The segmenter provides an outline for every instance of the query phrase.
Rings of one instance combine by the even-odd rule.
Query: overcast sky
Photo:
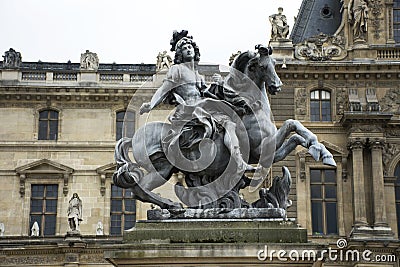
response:
[[[252,50],[256,44],[269,42],[271,26],[268,20],[269,15],[276,13],[279,6],[283,7],[291,31],[302,0],[249,0],[245,1],[219,0],[67,0],[0,0],[0,25],[2,25],[0,33],[0,51],[2,55],[11,47],[22,54],[22,61],[65,62],[79,62],[81,53],[88,49],[97,54],[101,63],[155,63],[158,52],[171,49],[169,44],[173,30],[187,29],[200,47],[201,55],[201,62],[226,65],[232,52]]]

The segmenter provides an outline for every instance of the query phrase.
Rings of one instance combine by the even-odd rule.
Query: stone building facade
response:
[[[95,53],[88,51],[82,54],[81,63],[23,62],[19,52],[11,49],[5,52],[0,68],[0,173],[0,226],[0,266],[36,266],[41,263],[50,266],[109,266],[113,264],[142,266],[141,260],[161,264],[166,262],[186,264],[190,262],[199,266],[219,266],[237,263],[245,266],[266,265],[255,255],[259,245],[243,244],[241,248],[228,243],[198,246],[153,244],[151,248],[138,244],[125,245],[121,233],[142,218],[150,206],[129,200],[129,193],[113,187],[111,177],[115,167],[113,156],[115,142],[119,137],[133,134],[134,130],[149,120],[163,120],[170,107],[162,105],[149,119],[138,115],[137,110],[141,103],[148,101],[163,79],[165,72],[156,72],[156,64],[102,64]],[[291,262],[300,266],[399,266],[400,192],[400,52],[400,0],[359,1],[355,0],[331,1],[308,0],[303,2],[289,40],[278,40],[271,43],[277,63],[276,69],[284,84],[282,92],[269,98],[277,128],[287,119],[297,119],[313,132],[334,156],[337,168],[327,167],[313,160],[306,150],[300,147],[283,162],[273,166],[269,177],[279,174],[282,165],[288,166],[293,178],[290,198],[294,203],[288,210],[288,217],[296,219],[299,225],[307,230],[308,240],[318,248],[335,247],[338,239],[346,240],[348,249],[369,250],[388,259],[385,263],[367,262]],[[67,209],[70,198],[75,191],[83,201],[83,220],[80,228],[81,236],[68,236]],[[209,83],[214,73],[227,74],[217,65],[200,65],[200,71]],[[31,228],[35,220],[39,223],[39,237],[31,236]],[[290,248],[304,249],[308,244],[292,244]],[[116,252],[125,250],[137,253],[122,256]],[[100,221],[104,235],[95,235]],[[289,266],[273,258],[276,266]],[[122,128],[124,115],[130,126]],[[169,189],[164,187],[163,192],[168,194]]]

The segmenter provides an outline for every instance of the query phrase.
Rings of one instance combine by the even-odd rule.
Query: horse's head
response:
[[[259,76],[261,80],[265,81],[266,86],[270,94],[275,95],[276,93],[281,91],[281,86],[283,85],[280,79],[275,70],[275,66],[276,62],[271,56],[273,51],[272,47],[268,47],[260,44],[255,47],[258,51],[258,52],[255,58],[250,61],[255,61],[256,64],[252,63],[253,64],[252,70],[255,74]],[[251,64],[251,62],[248,63]]]

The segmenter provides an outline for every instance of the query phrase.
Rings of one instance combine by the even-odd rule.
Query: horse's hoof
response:
[[[309,154],[316,160],[314,161],[318,161],[320,160],[320,156],[321,148],[317,145],[311,145],[308,150]]]
[[[336,167],[336,163],[333,158],[334,157],[329,156],[325,156],[327,157],[323,157],[323,164],[328,165],[334,167]]]

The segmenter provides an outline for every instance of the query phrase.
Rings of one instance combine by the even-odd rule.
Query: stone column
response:
[[[368,226],[366,214],[365,184],[364,179],[363,153],[365,141],[359,138],[350,141],[349,147],[352,151],[353,178],[354,192],[353,191],[354,203],[354,225],[357,229],[357,227]]]
[[[373,189],[374,211],[374,216],[375,218],[374,223],[374,227],[388,227],[386,212],[385,202],[384,187],[383,166],[382,159],[382,150],[384,146],[384,140],[376,138],[371,140],[369,144],[371,149],[372,159],[372,169]]]

